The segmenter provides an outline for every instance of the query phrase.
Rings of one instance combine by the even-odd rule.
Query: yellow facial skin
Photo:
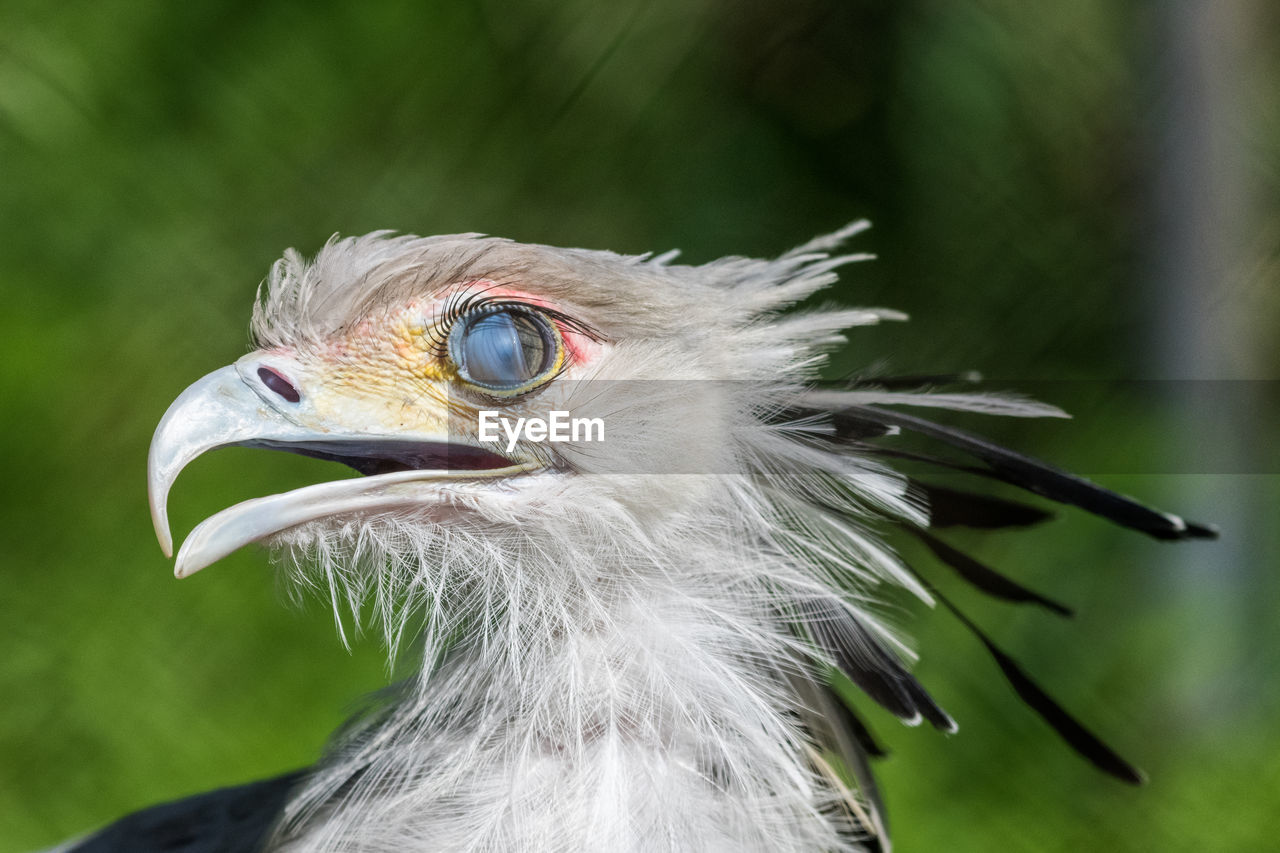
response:
[[[301,391],[302,400],[293,413],[298,422],[322,431],[409,438],[428,436],[475,442],[479,410],[510,406],[531,389],[524,388],[506,392],[470,386],[460,375],[445,346],[449,331],[438,320],[450,293],[427,301],[417,299],[394,309],[370,316],[341,335],[313,348],[264,350],[249,356],[277,370]],[[558,376],[574,356],[554,321],[555,358],[548,376]],[[536,300],[506,291],[493,294],[537,309]]]

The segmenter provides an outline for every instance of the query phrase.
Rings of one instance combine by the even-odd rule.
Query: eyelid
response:
[[[448,338],[458,320],[493,303],[503,301],[496,297],[485,298],[484,294],[498,285],[491,283],[486,288],[469,288],[453,293],[446,298],[441,309],[429,321],[430,330],[429,334],[433,349],[438,358],[443,359],[447,357]]]
[[[593,341],[600,342],[608,339],[592,326],[557,309],[524,301],[511,296],[485,294],[501,285],[490,282],[486,287],[465,289],[450,295],[437,315],[431,319],[429,336],[436,356],[442,360],[448,358],[448,340],[457,322],[463,318],[485,310],[495,311],[508,308],[538,315],[546,319],[555,329],[563,344],[567,331],[582,335]],[[569,347],[565,346],[565,365],[571,360],[572,354]]]

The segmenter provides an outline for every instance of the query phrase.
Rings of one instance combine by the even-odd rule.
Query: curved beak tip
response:
[[[166,558],[172,558],[174,553],[172,537],[168,528],[168,522],[165,511],[152,506],[152,519],[156,537],[161,550]]]
[[[253,433],[255,427],[254,416],[259,400],[240,377],[234,365],[211,372],[182,392],[165,413],[156,429],[148,455],[148,497],[155,534],[165,558],[172,558],[175,550],[167,513],[167,500],[173,482],[188,463],[206,450],[233,443]]]
[[[161,482],[159,478],[153,475],[149,476],[148,493],[151,517],[155,534],[161,550],[166,558],[173,558],[173,541],[169,526],[167,514],[167,483]]]

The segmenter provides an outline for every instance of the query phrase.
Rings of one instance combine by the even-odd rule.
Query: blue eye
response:
[[[548,321],[541,315],[521,309],[502,307],[483,310],[457,320],[449,335],[449,351],[463,379],[476,385],[496,391],[517,391],[548,374],[558,359],[558,339]]]

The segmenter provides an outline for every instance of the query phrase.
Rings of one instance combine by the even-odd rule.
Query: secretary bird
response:
[[[249,543],[263,543],[298,590],[318,590],[332,605],[340,632],[348,613],[378,626],[390,654],[409,648],[422,662],[417,674],[379,695],[337,734],[320,764],[299,773],[148,809],[64,849],[83,851],[888,851],[887,823],[868,762],[882,752],[850,702],[858,691],[905,722],[954,731],[957,725],[908,669],[912,654],[884,612],[907,596],[942,605],[974,633],[1018,696],[1080,754],[1106,773],[1135,784],[1142,774],[1073,718],[920,572],[886,545],[886,533],[916,537],[944,568],[995,598],[1069,611],[944,542],[937,528],[1019,528],[1047,519],[1043,508],[919,478],[929,468],[1020,488],[1165,540],[1213,537],[1215,530],[1151,508],[974,435],[904,411],[931,408],[1020,417],[1063,416],[1045,403],[948,387],[969,377],[819,381],[820,366],[847,329],[905,317],[886,308],[787,310],[836,281],[836,269],[866,256],[836,252],[866,225],[858,222],[769,261],[732,257],[697,266],[678,264],[676,253],[634,256],[518,243],[474,234],[422,238],[382,232],[329,241],[311,262],[291,250],[275,264],[253,310],[254,351],[188,387],[164,414],[149,451],[149,495],[159,542],[172,555],[166,500],[179,471],[202,452],[231,445],[271,448],[344,463],[362,474],[239,503],[199,523],[176,553],[176,576],[185,578]]]

